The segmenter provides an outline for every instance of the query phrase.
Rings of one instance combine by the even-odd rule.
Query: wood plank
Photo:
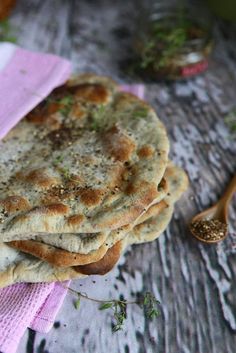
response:
[[[124,255],[119,264],[112,273],[104,277],[95,277],[80,281],[73,281],[73,287],[97,298],[112,298],[122,295],[127,298],[133,298],[139,293],[151,289],[161,302],[161,316],[152,322],[144,318],[142,309],[135,306],[128,308],[128,317],[123,331],[116,334],[111,334],[111,324],[112,318],[109,312],[100,312],[94,304],[84,301],[79,312],[74,309],[72,296],[68,295],[57,319],[59,327],[53,329],[46,335],[29,331],[24,336],[18,350],[19,353],[42,352],[100,352],[140,353],[144,352],[177,353],[210,353],[235,352],[236,317],[235,313],[236,293],[236,232],[234,227],[236,223],[236,201],[231,209],[231,234],[225,241],[216,246],[205,246],[192,239],[186,226],[193,215],[213,203],[220,195],[236,168],[236,142],[231,140],[223,118],[235,105],[236,79],[235,57],[236,53],[235,37],[225,25],[219,22],[216,31],[216,48],[210,69],[206,74],[186,82],[146,84],[147,99],[156,109],[160,117],[167,127],[171,142],[171,156],[175,162],[187,170],[190,180],[190,188],[176,207],[175,214],[168,230],[154,243],[141,246],[134,246]],[[19,29],[18,36],[20,45],[30,49],[59,54],[72,60],[75,72],[91,71],[108,75],[124,82],[133,80],[119,70],[119,61],[127,56],[129,48],[130,19],[135,10],[135,2],[125,2],[113,1],[112,5],[105,0],[95,1],[34,1],[20,0],[11,20]]]

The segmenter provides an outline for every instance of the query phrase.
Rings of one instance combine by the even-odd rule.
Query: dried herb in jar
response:
[[[207,12],[199,20],[193,8],[190,12],[188,7],[166,8],[166,4],[161,4],[157,9],[149,10],[150,14],[143,28],[138,27],[133,43],[133,48],[136,58],[134,62],[135,66],[134,71],[142,75],[158,79],[180,79],[193,76],[205,71],[208,66],[208,57],[212,49],[212,40],[210,22],[207,18]]]

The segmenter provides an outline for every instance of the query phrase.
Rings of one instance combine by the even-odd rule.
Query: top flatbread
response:
[[[92,75],[82,75],[74,82],[59,88],[15,127],[0,144],[0,234],[60,233],[91,233],[114,229],[133,222],[158,195],[157,187],[164,173],[168,158],[169,145],[165,129],[152,108],[143,101],[132,95],[119,92],[113,81]],[[36,91],[28,94],[38,94]]]

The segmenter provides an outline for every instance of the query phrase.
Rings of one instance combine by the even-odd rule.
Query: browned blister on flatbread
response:
[[[85,275],[103,275],[107,273],[112,270],[112,269],[118,261],[121,255],[123,249],[122,245],[122,241],[119,241],[108,250],[102,259],[96,262],[87,265],[81,266],[77,266],[73,269],[76,269],[74,270]]]

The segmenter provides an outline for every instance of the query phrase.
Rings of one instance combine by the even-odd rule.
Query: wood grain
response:
[[[124,256],[114,271],[105,277],[94,277],[81,281],[74,281],[72,286],[94,297],[103,298],[113,298],[121,295],[127,298],[134,298],[141,292],[152,290],[161,302],[161,316],[152,322],[145,319],[141,308],[134,306],[128,308],[128,317],[124,330],[115,334],[111,334],[111,324],[112,318],[109,312],[100,312],[94,304],[84,301],[79,312],[74,309],[72,296],[68,295],[55,323],[55,327],[46,335],[30,331],[25,334],[18,349],[18,353],[75,352],[154,353],[234,353],[236,340],[235,336],[236,330],[236,204],[235,199],[231,209],[230,236],[223,242],[217,245],[207,246],[199,243],[191,237],[187,225],[192,216],[217,200],[226,185],[236,170],[236,142],[230,139],[229,131],[224,123],[224,116],[235,106],[236,78],[236,32],[234,26],[218,22],[215,31],[215,50],[209,70],[206,74],[185,82],[146,84],[146,98],[152,104],[167,127],[171,143],[171,158],[188,172],[191,184],[189,189],[176,207],[175,214],[168,230],[154,243],[132,247]],[[18,41],[20,45],[30,49],[59,54],[72,60],[75,72],[91,71],[109,75],[122,82],[132,82],[132,78],[126,76],[120,69],[120,61],[129,55],[129,40],[132,33],[132,15],[135,11],[135,2],[105,1],[20,0],[11,18],[12,23],[18,28]]]

